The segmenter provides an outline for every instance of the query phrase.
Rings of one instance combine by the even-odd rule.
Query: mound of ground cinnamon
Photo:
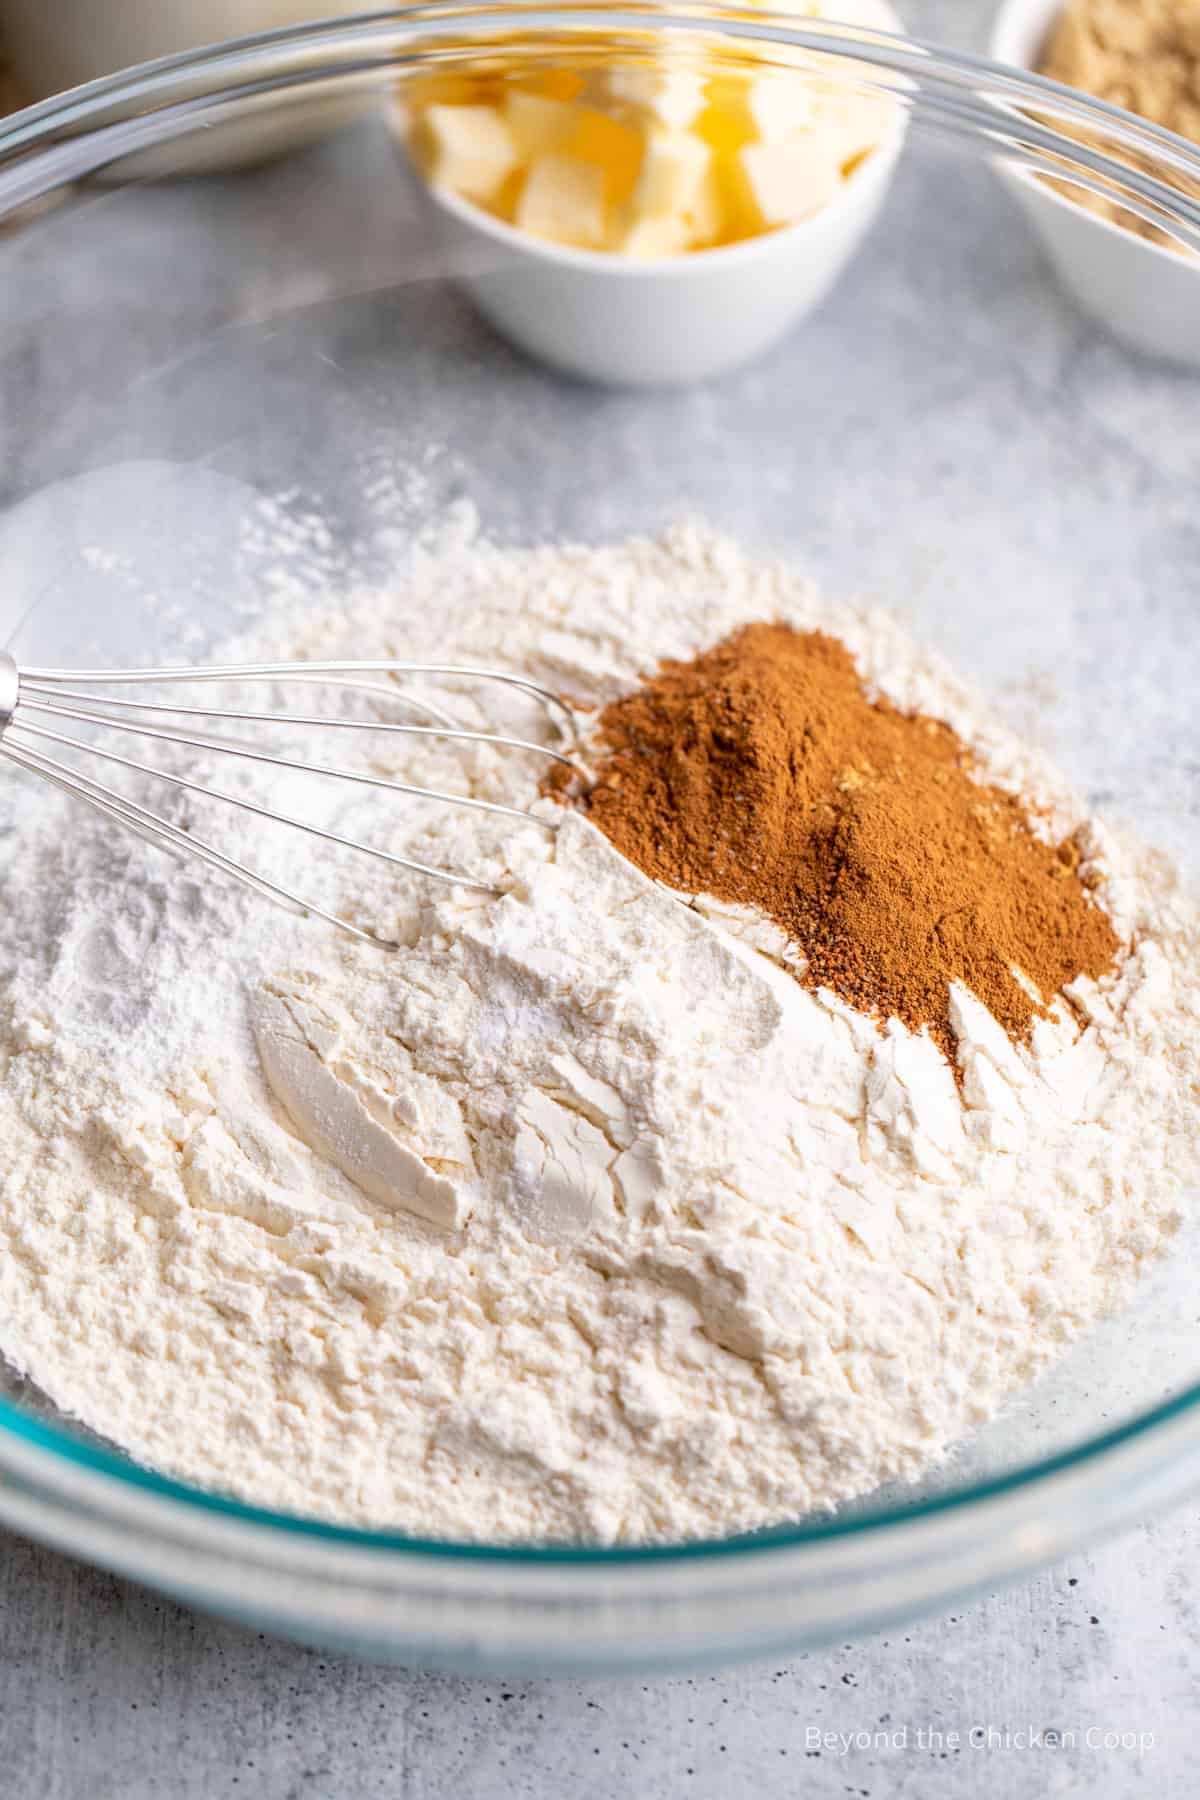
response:
[[[1119,940],[1080,876],[1080,853],[1074,841],[1046,842],[1018,798],[975,777],[969,751],[948,725],[868,697],[847,647],[832,637],[776,624],[752,624],[692,661],[668,663],[640,690],[609,705],[599,718],[595,784],[583,800],[592,818],[622,853],[650,875],[679,890],[757,907],[781,927],[804,954],[806,986],[828,988],[857,1009],[927,1031],[953,1061],[949,984],[965,984],[1016,1041],[1025,1039],[1045,1005],[1078,975],[1100,976],[1113,965]]]

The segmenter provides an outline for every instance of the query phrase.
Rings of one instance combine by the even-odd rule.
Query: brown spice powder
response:
[[[948,986],[957,980],[971,990],[1015,1040],[1026,1039],[1042,1006],[1080,973],[1097,978],[1112,966],[1119,940],[1079,876],[1079,849],[1071,839],[1052,846],[1036,836],[1020,800],[973,777],[970,753],[948,725],[868,698],[848,649],[834,637],[775,624],[751,624],[689,663],[667,662],[645,687],[609,705],[597,721],[601,753],[594,763],[595,784],[581,803],[618,849],[645,872],[675,888],[757,907],[782,927],[806,957],[805,986],[828,988],[859,1010],[927,1030],[953,1062]]]

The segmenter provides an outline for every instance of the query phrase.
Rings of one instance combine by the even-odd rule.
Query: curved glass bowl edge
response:
[[[0,1472],[6,1467],[5,1436],[110,1483],[205,1516],[371,1552],[402,1552],[426,1557],[515,1566],[659,1564],[745,1555],[884,1535],[890,1527],[962,1512],[1094,1464],[1120,1450],[1140,1450],[1139,1469],[1152,1466],[1161,1436],[1172,1438],[1171,1462],[1180,1463],[1200,1448],[1200,1381],[1170,1399],[1061,1451],[949,1491],[900,1505],[863,1509],[849,1518],[784,1526],[749,1535],[668,1545],[603,1547],[496,1545],[421,1538],[384,1530],[371,1530],[260,1508],[174,1480],[73,1436],[0,1399]],[[69,112],[73,124],[126,98],[137,107],[153,92],[166,92],[179,75],[195,76],[207,67],[227,76],[238,53],[255,60],[276,44],[280,51],[352,43],[356,32],[391,25],[403,34],[427,31],[443,9],[433,5],[390,14],[372,13],[334,25],[298,27],[170,59],[91,84],[14,116],[0,132],[0,211],[19,200],[40,138],[52,152],[56,127]],[[1080,113],[1080,97],[1034,76],[904,39],[871,33],[879,49],[873,60],[900,69],[909,77],[929,72],[931,56],[962,75],[992,78],[1007,107],[1016,95],[1069,102],[1070,111]],[[1150,136],[1156,148],[1184,152],[1200,174],[1200,152],[1166,133],[1145,131],[1140,121],[1101,104],[1082,106],[1099,123],[1122,122],[1126,139]],[[864,54],[864,41],[838,40],[827,29],[793,31],[760,24],[756,15],[754,36],[812,48],[816,37],[833,54]],[[123,151],[173,133],[174,121],[152,113],[133,121]],[[490,10],[495,17],[508,8],[444,8],[461,32]],[[518,7],[512,15],[550,25],[577,10],[569,6],[556,11]],[[692,11],[698,23],[731,23],[729,10],[698,5]],[[1177,216],[1185,229],[1200,215],[1200,209],[1180,196]],[[1127,173],[1118,162],[1090,152],[1087,163],[1108,172]],[[1156,203],[1171,205],[1171,191],[1147,178]],[[636,7],[620,17],[650,24],[653,16]],[[4,153],[16,151],[22,161],[4,168]],[[679,24],[679,17],[657,21],[656,30]],[[1058,142],[1078,153],[1070,138]],[[1191,1427],[1179,1442],[1178,1427]]]
[[[1182,242],[1200,249],[1200,200],[1160,177],[1158,170],[1200,181],[1200,147],[1143,117],[1022,68],[897,33],[817,19],[799,20],[726,0],[691,0],[665,14],[644,4],[596,6],[595,0],[563,0],[558,6],[523,5],[514,0],[427,0],[420,4],[249,35],[148,62],[36,103],[0,122],[0,216],[136,151],[211,122],[213,110],[251,100],[284,99],[297,90],[326,81],[394,78],[421,62],[467,60],[490,44],[525,30],[531,57],[590,31],[601,15],[610,33],[678,37],[714,30],[734,44],[813,53],[857,70],[853,84],[883,88],[942,130],[989,145],[991,153],[1046,173],[1071,173],[1079,185],[1172,229]],[[1091,128],[1093,143],[1076,135],[1079,127]]]
[[[263,1508],[183,1483],[74,1437],[0,1399],[0,1430],[113,1482],[129,1485],[145,1494],[254,1526],[272,1528],[334,1544],[473,1561],[515,1564],[643,1564],[754,1553],[836,1541],[880,1531],[896,1524],[924,1520],[1037,1485],[1141,1440],[1149,1453],[1157,1429],[1188,1420],[1195,1427],[1189,1438],[1200,1449],[1200,1381],[1157,1406],[1080,1443],[993,1477],[906,1504],[865,1510],[848,1519],[806,1523],[737,1536],[667,1545],[616,1546],[504,1545],[422,1538],[385,1530],[372,1530]],[[4,1466],[3,1440],[0,1436],[0,1469]]]

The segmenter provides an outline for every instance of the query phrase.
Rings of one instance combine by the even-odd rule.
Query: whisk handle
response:
[[[19,673],[17,665],[7,653],[0,651],[0,736],[11,722],[16,710],[19,692]]]

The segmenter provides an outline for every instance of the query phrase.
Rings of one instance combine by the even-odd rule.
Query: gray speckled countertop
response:
[[[1100,1800],[1191,1800],[1200,1789],[1196,1706],[1200,1677],[1200,1522],[1194,1514],[1172,1518],[1006,1592],[891,1634],[773,1664],[689,1677],[584,1683],[482,1681],[367,1666],[255,1637],[11,1539],[0,1540],[0,1792],[17,1800],[336,1800],[499,1800],[499,1796],[723,1800],[740,1792],[808,1800],[1013,1800],[1088,1794]],[[891,1733],[887,1749],[813,1747],[812,1733]],[[1087,1735],[1110,1732],[1152,1735],[1143,1751],[1089,1746]],[[1076,1732],[1077,1748],[1025,1747],[1028,1733]],[[971,1748],[971,1732],[995,1732],[992,1748]]]
[[[0,1534],[0,1794],[19,1800],[210,1800],[246,1792],[270,1800],[471,1800],[504,1794],[722,1797],[748,1788],[768,1796],[912,1796],[914,1800],[1024,1800],[1033,1794],[1189,1799],[1200,1790],[1200,1515],[1193,1509],[1154,1523],[1018,1587],[888,1635],[801,1656],[783,1666],[754,1666],[716,1675],[594,1683],[484,1681],[377,1668],[281,1644],[213,1620]],[[979,44],[991,0],[908,0],[906,17],[923,34]],[[1105,1733],[1132,1734],[1141,1747],[1105,1747]],[[826,1735],[887,1734],[867,1747]],[[1057,1748],[1047,1730],[1073,1735],[1075,1744]],[[1130,395],[1129,432],[1144,424]],[[1030,330],[1027,311],[1013,325]]]

